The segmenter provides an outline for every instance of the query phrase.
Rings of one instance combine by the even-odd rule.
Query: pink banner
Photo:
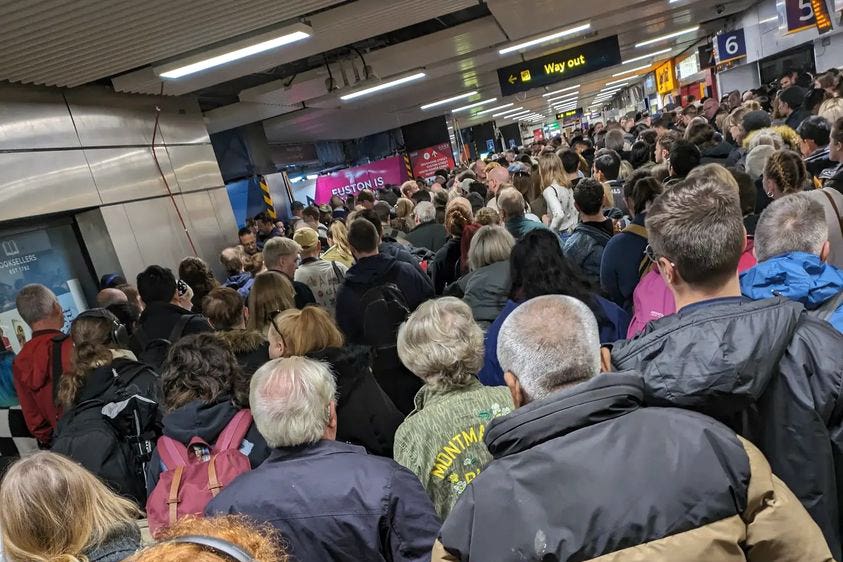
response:
[[[316,179],[315,200],[317,204],[328,203],[333,195],[337,195],[343,198],[355,194],[364,189],[373,190],[380,190],[389,185],[399,185],[408,179],[406,167],[402,156],[394,156],[364,165],[345,169],[325,175],[321,175]]]

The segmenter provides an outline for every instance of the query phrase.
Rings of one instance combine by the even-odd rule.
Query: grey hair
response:
[[[415,216],[419,221],[421,223],[429,223],[434,221],[436,216],[436,210],[433,204],[429,202],[423,201],[418,203],[413,211]]]
[[[23,287],[18,293],[16,299],[16,307],[21,317],[30,327],[36,322],[49,319],[53,313],[58,302],[57,298],[53,292],[45,286],[40,284],[30,284]]]
[[[469,266],[472,271],[497,262],[508,260],[515,243],[513,236],[503,227],[490,225],[481,227],[474,235],[471,240],[468,254]]]
[[[336,382],[329,366],[322,362],[302,357],[289,357],[268,362],[253,375],[250,386],[250,405],[255,424],[269,446],[273,448],[295,446],[315,443],[321,440],[330,420],[330,402],[336,399]]]
[[[397,342],[397,350],[402,363],[429,386],[444,389],[467,386],[476,375],[483,363],[483,332],[475,322],[470,307],[459,299],[452,297],[444,297],[424,302],[400,327]]]
[[[755,251],[758,262],[762,262],[776,256],[792,252],[804,252],[820,256],[824,244],[828,239],[829,231],[823,206],[807,194],[799,193],[785,196],[772,202],[762,213],[757,224],[755,234]]]
[[[509,372],[517,377],[527,401],[540,400],[558,389],[595,377],[600,371],[600,345],[598,324],[594,315],[587,305],[575,298],[561,295],[547,295],[528,300],[513,311],[501,326],[497,346],[497,357],[504,372]]]
[[[262,251],[264,262],[268,269],[277,266],[283,256],[295,255],[300,253],[302,249],[300,245],[292,239],[284,237],[274,237],[267,241],[264,246]]]

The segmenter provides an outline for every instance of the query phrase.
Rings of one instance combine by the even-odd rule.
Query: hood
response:
[[[734,147],[724,141],[717,144],[705,147],[701,152],[701,157],[716,158],[728,158],[734,148]]]
[[[247,272],[241,272],[241,273],[229,276],[225,281],[224,286],[230,288],[239,289],[245,286],[252,279],[252,275]]]
[[[134,554],[141,547],[141,536],[140,531],[135,524],[121,526],[112,531],[101,544],[95,546],[85,552],[85,556],[88,558],[89,562],[121,562]]]
[[[350,285],[365,286],[370,285],[382,278],[394,267],[397,261],[395,257],[379,254],[374,256],[366,257],[359,259],[355,265],[349,269],[344,280]]]
[[[494,419],[487,427],[485,441],[490,452],[496,459],[518,453],[585,427],[622,416],[638,409],[643,402],[644,391],[641,377],[633,373],[612,373],[597,376],[588,381],[552,394],[544,399],[526,405],[505,416]]]
[[[843,272],[824,262],[816,255],[800,252],[794,252],[774,257],[758,264],[741,275],[741,287],[743,295],[756,300],[779,296],[802,303],[809,311],[818,308],[843,290]]]
[[[239,354],[248,353],[256,350],[266,343],[266,339],[261,333],[251,330],[232,330],[228,331],[216,332],[217,337],[226,342],[232,349],[235,354]]]
[[[194,400],[163,417],[163,433],[168,436],[186,445],[193,437],[197,436],[209,443],[213,443],[225,427],[238,411],[229,397],[222,397],[217,402],[209,403],[199,400]]]
[[[127,385],[130,381],[126,379],[128,369],[138,364],[132,353],[124,350],[112,351],[114,359],[110,364],[95,369],[88,374],[76,399],[77,404],[87,400],[99,400],[106,403],[119,400],[123,397],[118,395],[118,390],[115,386],[114,381],[118,373],[124,376],[120,379]],[[141,374],[139,369],[136,374]]]
[[[650,323],[644,333],[633,339],[615,343],[612,350],[612,365],[619,370],[636,369],[644,377],[647,399],[651,404],[691,408],[721,420],[729,419],[757,400],[777,373],[780,360],[793,338],[793,334],[804,308],[801,304],[781,298],[722,304],[715,303],[690,310],[684,310]]]
[[[367,373],[370,367],[370,347],[360,345],[346,344],[343,348],[336,348],[332,347],[309,353],[307,357],[330,364],[337,378],[338,387],[363,376]]]

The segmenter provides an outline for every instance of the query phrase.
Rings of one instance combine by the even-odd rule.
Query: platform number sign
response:
[[[816,15],[811,0],[785,0],[785,10],[788,34],[805,30],[816,26]]]
[[[716,50],[715,55],[717,63],[721,64],[745,57],[747,53],[745,36],[743,28],[720,34],[716,36]]]

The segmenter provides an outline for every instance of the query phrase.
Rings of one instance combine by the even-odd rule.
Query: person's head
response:
[[[707,98],[703,103],[702,110],[702,114],[709,120],[714,118],[718,111],[720,107],[719,103],[716,99],[712,98]]]
[[[794,252],[801,252],[816,255],[824,261],[829,255],[828,228],[823,205],[803,193],[796,193],[777,199],[765,208],[760,217],[756,227],[754,252],[759,263],[774,257]]]
[[[689,294],[702,292],[714,293],[737,279],[737,266],[746,243],[744,225],[737,192],[733,186],[724,184],[712,179],[684,181],[665,191],[650,205],[646,220],[651,259],[656,261],[663,278],[675,295],[683,294],[683,301]]]
[[[275,227],[273,219],[265,212],[262,212],[255,216],[255,225],[259,233],[265,235],[269,235]]]
[[[592,217],[601,214],[602,205],[604,197],[604,190],[602,184],[594,178],[582,178],[573,189],[573,193],[575,206],[580,213],[582,217]]]
[[[414,208],[414,204],[412,200],[407,198],[400,198],[397,202],[395,207],[396,213],[397,218],[402,219],[407,219],[412,216]]]
[[[681,112],[681,119],[683,124],[687,127],[691,122],[697,115],[697,107],[694,105],[689,103]]]
[[[117,286],[117,289],[124,293],[126,295],[129,304],[137,308],[139,313],[143,310],[144,306],[139,294],[138,290],[133,286],[129,284]]]
[[[843,97],[834,97],[823,102],[820,106],[818,113],[821,116],[827,119],[832,124],[842,117],[843,117]],[[841,79],[841,86],[843,86],[843,79]]]
[[[501,217],[497,210],[487,207],[482,207],[475,215],[475,222],[482,226],[493,226],[501,224]]]
[[[645,176],[632,182],[632,188],[627,200],[628,207],[633,216],[646,212],[649,206],[663,191],[663,186],[661,182],[652,176]]]
[[[294,276],[302,247],[296,242],[288,238],[276,237],[267,241],[263,249],[263,253],[264,263],[267,269],[281,272],[291,278]]]
[[[357,204],[361,206],[366,209],[372,209],[375,203],[375,199],[374,195],[371,191],[364,189],[359,192],[357,196]]]
[[[295,290],[289,278],[281,273],[270,270],[257,275],[249,295],[248,301],[249,315],[247,326],[250,330],[254,330],[266,335],[273,316],[281,311],[295,308]]]
[[[300,254],[302,258],[318,257],[321,252],[321,245],[317,231],[309,227],[304,227],[296,231],[293,237],[294,242],[298,244],[301,247]]]
[[[401,187],[401,192],[403,197],[407,198],[411,198],[419,189],[417,182],[411,180],[403,183]]]
[[[127,283],[126,279],[122,276],[116,273],[111,273],[103,275],[100,279],[99,284],[99,289],[115,288],[120,285]]]
[[[327,237],[330,244],[349,255],[351,255],[351,249],[348,240],[347,234],[348,230],[344,222],[337,220],[332,223],[328,229]]]
[[[244,250],[247,255],[253,255],[258,253],[257,240],[254,232],[249,227],[244,227],[239,230],[239,241]]]
[[[831,123],[823,117],[819,116],[811,116],[803,121],[796,130],[800,138],[800,151],[803,157],[807,157],[820,148],[826,147],[829,144],[831,131]]]
[[[510,258],[511,284],[510,299],[517,301],[528,300],[545,294],[563,294],[590,301],[592,288],[581,272],[569,261],[565,258],[556,235],[547,229],[531,231],[514,245]]]
[[[831,132],[829,146],[829,159],[836,162],[843,162],[843,117],[840,117],[835,121]]]
[[[125,328],[128,336],[132,336],[141,313],[137,306],[128,302],[124,302],[124,303],[112,304],[104,308],[112,313],[117,319],[119,323],[126,327]]]
[[[206,404],[214,404],[223,400],[239,399],[241,406],[246,406],[245,377],[232,350],[226,342],[212,332],[182,337],[170,347],[163,368],[161,379],[164,409],[169,413],[195,401],[200,401]]]
[[[600,372],[600,341],[597,320],[588,306],[576,298],[560,295],[546,295],[527,301],[510,314],[502,325],[497,345],[497,356],[504,373],[504,378],[512,394],[515,406],[519,407],[536,400],[540,400],[561,389],[589,380]]]
[[[786,117],[802,106],[805,99],[806,92],[803,88],[794,85],[782,90],[779,96],[779,105],[778,105],[780,114]]]
[[[604,148],[620,153],[623,151],[625,142],[624,131],[619,128],[608,130],[604,138]]]
[[[4,507],[0,512],[0,527],[5,558],[11,562],[50,561],[74,561],[83,559],[86,551],[103,543],[115,534],[127,534],[137,530],[135,520],[140,514],[134,503],[115,494],[94,475],[77,463],[59,454],[43,451],[26,456],[10,466],[0,486],[0,501]]]
[[[145,305],[148,306],[153,303],[168,303],[172,301],[176,298],[176,279],[171,270],[158,265],[152,265],[137,275],[136,283],[140,297]]]
[[[302,202],[298,201],[293,201],[291,205],[291,211],[293,216],[298,218],[302,218],[305,206]]]
[[[542,153],[539,157],[539,173],[542,187],[544,188],[554,183],[563,186],[569,186],[570,184],[561,160],[555,153]]]
[[[596,157],[593,163],[593,177],[601,182],[617,180],[619,175],[621,163],[621,159],[617,151],[611,150],[606,150]]]
[[[719,164],[712,163],[699,166],[693,169],[686,177],[687,180],[702,180],[709,178],[714,180],[724,185],[728,185],[738,192],[739,187],[735,178],[725,167]]]
[[[798,193],[804,189],[807,177],[807,172],[803,160],[796,152],[784,149],[775,151],[768,157],[763,173],[763,186],[768,195],[774,199],[793,193]]]
[[[524,217],[525,212],[524,205],[524,199],[520,192],[513,187],[502,189],[498,196],[498,206],[502,221]]]
[[[446,212],[444,224],[446,230],[452,237],[461,237],[465,227],[473,222],[473,214],[470,201],[462,197],[457,197],[449,202],[446,208]],[[490,174],[494,173],[493,169]]]
[[[674,143],[669,156],[669,166],[673,177],[684,178],[694,168],[699,165],[701,158],[701,154],[697,146],[690,142],[685,140],[679,140]]]
[[[741,122],[740,133],[741,131],[741,140],[754,131],[770,127],[772,122],[771,119],[770,114],[763,110],[753,110],[744,113]]]
[[[559,157],[565,174],[572,177],[577,175],[580,164],[580,157],[577,151],[570,149],[565,149],[560,152]]]
[[[310,205],[303,209],[301,217],[303,222],[313,228],[317,228],[320,218],[320,212],[317,206]]]
[[[706,146],[714,144],[714,140],[716,131],[706,120],[699,121],[695,121],[690,124],[685,133],[685,139],[692,143],[702,150]]]
[[[434,222],[436,217],[436,210],[432,203],[423,201],[417,204],[413,210],[413,215],[414,215],[416,224],[425,224]]]
[[[200,258],[196,257],[187,257],[182,259],[179,265],[179,278],[189,285],[198,299],[204,298],[207,293],[218,285],[210,268],[206,262]]]
[[[218,287],[209,292],[203,300],[203,313],[217,331],[226,331],[245,328],[247,313],[243,299],[237,291],[229,287]]]
[[[738,186],[741,211],[744,216],[755,213],[757,194],[755,183],[751,176],[747,173],[730,167],[728,170],[735,180]]]
[[[494,263],[508,260],[515,242],[512,236],[505,228],[498,226],[483,226],[471,238],[468,255],[470,269],[473,271]]]
[[[324,308],[313,306],[308,306],[303,309],[291,309],[278,314],[271,322],[268,334],[269,348],[269,356],[273,359],[294,356],[302,356],[329,348],[341,348],[344,344],[344,338],[330,314]]]
[[[450,296],[434,300],[429,300],[419,306],[399,328],[397,343],[398,354],[403,364],[429,387],[440,390],[448,390],[465,387],[472,382],[483,363],[483,332],[475,322],[470,307],[459,299]]]
[[[423,202],[428,202],[432,203],[432,198],[433,196],[431,192],[423,190],[421,190],[414,193],[411,198],[414,202],[417,205]]]
[[[220,255],[220,262],[223,266],[227,275],[231,276],[241,274],[244,270],[243,259],[241,253],[235,248],[225,248]]]
[[[97,294],[96,299],[97,307],[101,308],[105,308],[111,305],[116,304],[128,303],[128,298],[124,292],[115,288],[107,288],[102,290]]]
[[[640,140],[633,143],[633,144],[630,150],[630,154],[629,161],[634,169],[637,169],[652,161],[651,160],[652,147],[649,144]]]
[[[796,70],[790,69],[786,69],[779,78],[779,87],[783,90],[787,89],[796,84],[798,74]]]
[[[352,221],[348,229],[348,241],[353,255],[357,258],[365,257],[377,254],[380,241],[380,237],[378,231],[373,223],[365,218],[358,218]]]
[[[269,361],[253,375],[250,388],[250,405],[255,424],[269,446],[273,448],[299,446],[313,444],[323,439],[333,440],[336,436],[336,383],[330,367],[319,361],[295,356]]]
[[[489,193],[497,194],[501,185],[510,181],[508,169],[501,166],[497,166],[486,173],[486,181]]]
[[[666,130],[659,135],[656,140],[655,157],[655,163],[660,164],[665,162],[668,160],[670,152],[675,142],[679,140],[679,135],[677,132],[670,130]]]

